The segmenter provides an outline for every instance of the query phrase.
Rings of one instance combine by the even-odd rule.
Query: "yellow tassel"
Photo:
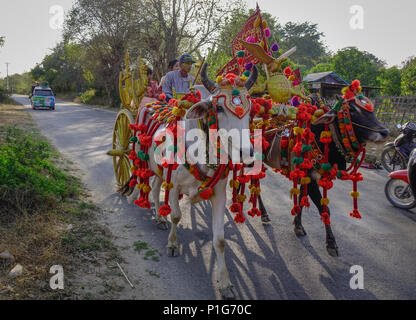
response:
[[[360,195],[361,194],[357,191],[352,191],[350,194],[352,198],[358,198]]]
[[[323,138],[331,137],[332,136],[330,131],[322,131],[320,137]]]
[[[327,198],[321,198],[320,202],[322,206],[323,205],[326,205],[326,207],[329,203],[329,199]]]
[[[142,192],[149,193],[151,191],[151,187],[147,185],[145,185],[146,186],[143,186],[142,190],[144,191]]]
[[[238,180],[232,180],[234,179],[230,180],[230,184],[229,182],[231,188],[233,188],[237,189],[239,187],[240,183]]]
[[[135,166],[131,166],[130,170],[131,168],[131,171],[139,169]]]
[[[222,76],[218,76],[216,79],[216,82],[219,83],[223,80],[223,77]]]
[[[309,184],[311,181],[310,177],[303,177],[300,179],[300,183],[303,184]]]
[[[293,75],[292,75],[291,76],[290,75],[288,79],[289,81],[293,81],[297,78]]]
[[[239,194],[238,196],[237,194],[237,201],[241,203],[243,203],[246,199],[246,195]]]
[[[342,90],[342,92],[344,95],[348,92],[349,88],[350,87],[344,87]]]
[[[290,198],[292,198],[294,194],[299,195],[300,193],[300,189],[298,188],[292,188],[290,191]]]
[[[299,127],[294,127],[294,133],[295,135],[302,134],[303,134],[304,130],[303,128]]]
[[[171,182],[168,184],[166,181],[162,183],[162,188],[166,190],[169,190],[173,188],[173,183]]]
[[[283,175],[287,175],[288,173],[288,169],[287,168],[283,168],[282,170],[281,168],[281,172]]]

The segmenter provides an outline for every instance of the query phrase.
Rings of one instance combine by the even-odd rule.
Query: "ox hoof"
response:
[[[328,252],[330,256],[334,257],[338,257],[339,255],[338,247],[333,247],[327,246],[327,252]]]
[[[221,292],[222,299],[227,300],[235,300],[236,298],[236,293],[232,285],[228,287],[223,289],[220,289],[220,294]]]
[[[306,232],[302,225],[298,226],[295,226],[294,231],[297,237],[301,237],[306,236],[307,233]]]
[[[157,228],[161,230],[168,230],[168,225],[167,221],[159,221],[158,219],[157,224]]]
[[[179,254],[179,249],[176,247],[168,247],[167,250],[167,255],[170,257],[177,257]]]
[[[264,214],[262,213],[261,217],[261,221],[264,223],[269,223],[271,221],[268,214]]]

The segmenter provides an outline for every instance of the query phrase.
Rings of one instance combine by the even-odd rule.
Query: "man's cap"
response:
[[[183,63],[189,62],[194,63],[195,63],[195,62],[190,54],[183,54],[179,59],[180,62]]]

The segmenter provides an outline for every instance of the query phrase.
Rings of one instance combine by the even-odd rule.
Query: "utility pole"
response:
[[[5,63],[6,65],[7,78],[6,83],[6,89],[8,92],[9,88],[9,82],[8,71],[8,67],[10,63],[5,62],[7,63]]]

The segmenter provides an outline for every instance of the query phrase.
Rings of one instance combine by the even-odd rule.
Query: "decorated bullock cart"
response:
[[[385,138],[388,132],[374,117],[372,102],[361,94],[360,82],[356,80],[343,90],[343,94],[333,108],[323,105],[319,98],[309,96],[303,87],[299,71],[281,67],[296,47],[282,54],[276,54],[279,49],[276,43],[269,48],[266,41],[271,32],[257,10],[233,42],[234,58],[219,72],[215,81],[208,79],[206,63],[202,66],[201,81],[209,99],[202,99],[201,91],[192,87],[189,93],[167,101],[163,93],[155,101],[145,100],[144,95],[147,83],[146,68],[140,58],[132,71],[126,55],[126,69],[120,73],[120,95],[123,109],[118,113],[114,126],[112,150],[107,153],[113,157],[116,181],[122,193],[131,193],[134,188],[139,188],[139,198],[133,202],[140,207],[150,209],[149,193],[153,194],[158,224],[166,225],[166,217],[171,214],[172,225],[167,247],[169,255],[178,255],[176,228],[181,216],[179,201],[183,194],[187,195],[192,203],[203,200],[211,200],[213,219],[213,242],[219,265],[219,286],[223,297],[235,297],[224,261],[224,215],[226,200],[225,187],[230,176],[229,186],[232,190],[232,203],[229,209],[235,214],[234,221],[242,224],[245,220],[243,205],[247,200],[252,206],[248,213],[251,217],[262,216],[263,221],[267,221],[267,214],[260,197],[260,181],[265,175],[267,169],[263,162],[289,179],[293,186],[288,192],[293,200],[292,214],[294,218],[296,235],[306,235],[300,220],[302,208],[310,206],[309,197],[313,200],[325,225],[327,248],[331,255],[338,255],[338,248],[330,227],[328,190],[332,188],[334,179],[351,180],[353,184],[351,195],[353,203],[352,217],[361,218],[357,205],[358,192],[357,183],[363,179],[358,170],[365,157],[365,142],[369,140],[376,141]],[[183,133],[191,128],[199,128],[201,132],[201,146],[213,148],[214,160],[200,163],[189,158]],[[245,149],[240,144],[228,146],[229,136],[223,137],[219,130],[237,130],[242,138],[248,140],[254,148],[254,155],[251,148]],[[251,161],[234,160],[229,151],[234,148]],[[258,81],[258,70],[256,66],[265,70],[266,78],[264,82]],[[161,188],[165,189],[164,205],[160,206],[159,198]],[[207,149],[203,149],[203,160],[209,160]]]

